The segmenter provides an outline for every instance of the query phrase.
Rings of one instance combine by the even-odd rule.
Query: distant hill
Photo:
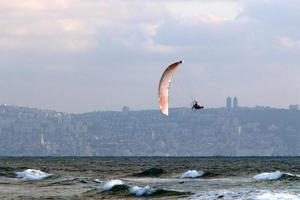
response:
[[[22,107],[1,105],[0,110],[0,156],[300,156],[300,111],[295,110],[264,108],[243,108],[228,110],[222,108],[193,111],[188,108],[181,108],[171,109],[169,117],[164,116],[157,110],[129,111],[127,109],[122,112],[95,112],[80,114],[71,114],[47,110],[34,109]]]

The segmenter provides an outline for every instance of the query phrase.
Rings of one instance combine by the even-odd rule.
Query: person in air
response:
[[[202,109],[205,107],[203,106],[198,105],[198,102],[196,101],[194,101],[192,107],[193,110],[197,110]]]

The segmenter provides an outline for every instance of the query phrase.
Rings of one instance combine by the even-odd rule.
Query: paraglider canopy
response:
[[[169,99],[169,90],[170,84],[172,77],[173,73],[179,65],[183,63],[183,61],[178,61],[168,66],[163,73],[160,80],[158,90],[158,94],[160,109],[163,114],[168,115]]]

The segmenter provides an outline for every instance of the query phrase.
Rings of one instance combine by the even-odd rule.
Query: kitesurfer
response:
[[[195,101],[194,100],[192,108],[193,110],[196,109],[194,110],[202,109],[205,107],[203,106],[198,105],[198,103],[199,102]]]

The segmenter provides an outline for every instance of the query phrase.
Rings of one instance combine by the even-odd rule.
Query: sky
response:
[[[252,106],[261,105],[286,108],[290,104],[300,104],[300,0],[251,0],[247,1],[231,0],[210,0],[188,1],[156,0],[149,1],[133,0],[0,0],[0,104],[6,104],[51,109],[59,111],[79,113],[92,111],[113,110],[121,110],[124,105],[134,110],[158,109],[157,89],[161,74],[168,65],[181,59],[185,62],[175,73],[171,84],[170,97],[170,107],[188,107],[194,99],[206,107],[220,107],[225,105],[225,97],[230,96],[238,96],[240,106]]]

